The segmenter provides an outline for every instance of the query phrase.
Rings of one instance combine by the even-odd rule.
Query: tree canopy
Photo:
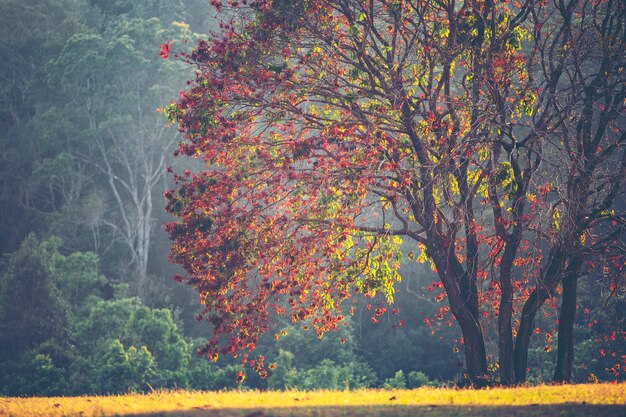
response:
[[[454,316],[462,331],[467,379],[483,384],[487,371],[484,325],[497,326],[500,383],[520,382],[526,378],[528,351],[538,309],[554,296],[560,285],[604,267],[615,294],[622,294],[624,281],[624,181],[626,170],[626,134],[624,130],[624,67],[625,11],[618,1],[485,1],[339,0],[214,2],[210,2],[225,16],[220,33],[199,42],[193,52],[177,54],[195,67],[196,76],[167,113],[185,136],[177,153],[203,161],[204,168],[175,175],[175,187],[166,193],[168,211],[178,219],[166,226],[173,243],[170,258],[184,267],[188,275],[178,278],[196,287],[215,336],[203,350],[209,356],[243,353],[243,359],[264,376],[263,358],[250,355],[277,315],[287,315],[294,322],[312,326],[320,335],[335,328],[351,310],[343,304],[356,293],[392,304],[400,277],[398,270],[403,253],[419,262],[429,262],[450,305],[441,314]],[[395,310],[373,300],[372,321]]]

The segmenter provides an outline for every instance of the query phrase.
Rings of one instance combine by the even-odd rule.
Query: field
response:
[[[413,390],[368,390],[349,392],[320,391],[314,392],[269,392],[247,391],[221,392],[192,392],[186,391],[158,392],[147,395],[132,395],[101,397],[8,398],[0,398],[0,417],[100,417],[104,416],[151,417],[276,417],[299,416],[307,417],[424,416],[434,417],[455,416],[461,417],[478,416],[538,416],[573,417],[626,416],[626,384],[592,384],[584,385],[544,386],[521,388],[498,388],[479,390],[465,390],[434,388],[424,388]]]

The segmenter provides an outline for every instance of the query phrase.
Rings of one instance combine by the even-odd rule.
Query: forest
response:
[[[130,0],[0,0],[0,159],[0,396],[38,396],[127,393],[179,388],[200,390],[409,388],[461,384],[626,381],[626,227],[625,12],[619,1],[476,2],[432,1],[282,1]]]

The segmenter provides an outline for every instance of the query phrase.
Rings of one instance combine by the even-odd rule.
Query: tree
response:
[[[557,363],[554,376],[555,381],[569,381],[574,353],[573,328],[576,309],[576,287],[579,278],[603,267],[611,271],[614,296],[624,289],[625,213],[622,201],[625,192],[626,156],[626,134],[624,130],[624,101],[626,94],[624,71],[626,28],[623,22],[626,12],[618,2],[590,2],[568,1],[558,3],[553,12],[556,17],[536,22],[538,43],[540,75],[545,79],[546,101],[549,105],[544,112],[549,118],[543,130],[548,139],[543,151],[552,153],[549,161],[560,169],[551,172],[550,200],[553,222],[552,229],[545,239],[549,256],[535,287],[524,305],[516,346],[516,380],[522,381],[525,375],[528,341],[534,329],[534,316],[546,299],[553,297],[558,285],[562,284],[562,300],[559,313]]]
[[[14,252],[30,232],[36,231],[40,233],[44,229],[42,218],[54,208],[54,204],[60,195],[57,182],[53,180],[55,173],[45,172],[43,165],[53,159],[63,142],[63,136],[56,136],[56,131],[47,123],[42,123],[50,106],[58,98],[46,84],[46,63],[58,54],[67,38],[81,26],[71,11],[77,8],[74,0],[50,1],[17,1],[11,0],[0,3],[0,35],[4,41],[0,49],[0,146],[2,150],[0,157],[0,209],[3,215],[0,221],[0,249],[4,252]]]
[[[90,190],[82,193],[82,204],[74,210],[88,215],[75,216],[74,221],[84,222],[91,230],[96,251],[101,246],[100,229],[108,230],[112,239],[122,243],[130,256],[129,263],[134,268],[133,287],[145,301],[148,290],[148,271],[150,247],[154,239],[155,227],[154,202],[165,187],[164,176],[170,152],[177,138],[177,133],[160,124],[157,109],[166,104],[161,98],[172,93],[181,64],[173,62],[164,62],[158,58],[158,40],[162,37],[192,37],[186,24],[179,22],[165,28],[157,18],[111,19],[102,34],[78,33],[68,39],[61,53],[49,66],[49,81],[60,86],[66,97],[66,115],[82,128],[74,134],[82,138],[82,146],[69,150],[72,160],[80,162],[97,172]]]
[[[144,346],[138,349],[132,345],[129,349],[125,349],[121,342],[116,339],[110,345],[103,355],[97,358],[98,365],[96,374],[94,378],[93,385],[98,392],[105,394],[110,394],[124,392],[129,390],[133,391],[144,390],[149,386],[148,382],[153,366],[154,359],[148,349]]]
[[[559,77],[537,74],[547,53],[542,26],[554,19],[568,29],[572,22],[548,4],[530,1],[512,4],[501,2],[313,0],[299,3],[258,1],[228,7],[221,1],[211,2],[231,18],[211,42],[201,41],[185,58],[197,67],[196,78],[168,114],[186,136],[178,152],[204,161],[206,169],[175,176],[175,188],[166,193],[168,211],[179,218],[166,226],[172,240],[171,259],[186,269],[186,281],[197,289],[215,336],[203,350],[210,356],[244,351],[244,360],[263,373],[263,358],[249,358],[260,334],[270,329],[272,314],[289,314],[295,323],[310,318],[318,334],[335,329],[345,314],[340,304],[356,293],[393,302],[402,241],[411,242],[421,261],[428,260],[440,279],[453,315],[462,330],[467,378],[481,385],[488,374],[483,322],[493,317],[497,327],[500,382],[509,383],[525,379],[525,357],[536,312],[553,293],[542,283],[560,284],[565,268],[564,256],[578,257],[553,240],[563,243],[576,235],[564,235],[550,201],[549,172],[542,167],[560,163],[563,152],[545,139],[556,132],[554,109],[561,86]],[[527,303],[520,316],[516,306],[519,302]],[[373,321],[386,310],[372,310]],[[573,10],[587,5],[572,1]]]
[[[3,280],[0,295],[0,337],[1,355],[3,360],[15,360],[24,352],[54,338],[60,343],[67,343],[68,329],[68,309],[53,281],[50,271],[50,262],[33,235],[29,235],[22,243],[19,250],[12,257],[6,275]]]
[[[116,340],[119,345],[135,349],[139,352],[145,347],[150,356],[150,373],[143,376],[152,387],[187,387],[187,374],[190,357],[189,347],[183,338],[168,309],[152,309],[141,304],[137,298],[118,298],[110,300],[97,300],[91,303],[77,320],[75,336],[77,348],[82,358],[88,358],[83,374],[92,375],[99,374],[99,370],[91,364],[97,357],[101,357],[111,351],[120,351],[119,347],[111,347]]]

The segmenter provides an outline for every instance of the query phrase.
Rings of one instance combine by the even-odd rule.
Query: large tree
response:
[[[1,282],[0,295],[0,357],[3,362],[17,359],[26,351],[33,348],[42,343],[54,339],[61,345],[66,345],[68,333],[68,309],[54,283],[51,271],[51,261],[48,256],[33,235],[29,235],[24,241],[17,252],[11,258],[6,273]]]
[[[297,3],[259,0],[246,3],[212,1],[229,18],[211,42],[201,41],[185,59],[197,66],[196,78],[168,112],[185,136],[179,152],[205,161],[206,170],[176,176],[176,188],[166,194],[169,211],[179,219],[167,226],[173,240],[172,259],[186,268],[188,282],[197,288],[216,337],[205,348],[210,357],[223,353],[244,352],[244,359],[263,373],[262,358],[247,358],[261,334],[271,326],[271,314],[290,314],[294,322],[310,320],[319,333],[334,329],[344,315],[340,303],[356,293],[393,300],[401,243],[412,244],[437,273],[463,335],[467,376],[472,383],[481,383],[488,373],[483,322],[496,316],[501,383],[524,379],[526,354],[536,312],[555,291],[542,282],[559,284],[568,264],[564,259],[565,246],[550,239],[560,231],[559,211],[553,207],[548,166],[561,162],[563,150],[548,140],[560,126],[554,112],[566,62],[545,70],[547,48],[564,48],[562,38],[546,45],[544,28],[572,25],[566,14],[554,12],[566,6],[534,2],[311,0]],[[516,315],[515,302],[527,302],[522,315]],[[575,10],[589,6],[576,1],[566,5]],[[562,234],[561,239],[579,238],[579,234]],[[615,146],[623,153],[622,137]],[[385,309],[374,310],[373,321]]]
[[[58,204],[59,194],[56,182],[49,179],[55,175],[49,172],[42,174],[63,145],[63,138],[50,126],[49,119],[58,116],[47,112],[58,99],[46,82],[46,63],[59,53],[66,39],[82,26],[74,18],[72,10],[78,8],[75,0],[49,1],[20,1],[8,0],[0,3],[0,35],[4,40],[0,48],[0,153],[0,242],[0,251],[13,252],[18,249],[21,241],[33,230],[43,230],[43,218]],[[80,181],[76,175],[75,182]]]
[[[133,275],[130,280],[136,292],[146,301],[149,290],[147,280],[151,247],[154,241],[155,227],[154,202],[165,189],[166,167],[177,139],[177,132],[166,128],[157,109],[167,103],[162,96],[172,95],[180,81],[177,77],[182,68],[181,63],[162,61],[158,54],[159,39],[163,37],[184,38],[194,37],[185,23],[172,23],[168,28],[156,18],[110,18],[102,34],[78,33],[68,39],[58,57],[49,64],[50,83],[59,86],[66,98],[64,114],[77,128],[72,133],[80,145],[67,150],[72,162],[90,171],[91,184],[81,194],[82,199],[70,206],[74,221],[89,229],[93,234],[94,249],[103,252],[107,242],[102,236],[108,236],[115,242],[121,243],[126,250]]]
[[[549,109],[553,128],[547,130],[551,151],[556,155],[549,160],[559,168],[556,173],[553,169],[551,200],[553,212],[559,215],[558,226],[549,238],[551,259],[557,261],[559,273],[545,276],[539,280],[524,310],[524,314],[531,315],[546,297],[552,297],[558,284],[562,284],[562,300],[559,314],[557,363],[554,379],[558,381],[570,380],[574,353],[573,326],[577,306],[576,295],[578,278],[585,275],[599,275],[593,271],[602,270],[613,297],[619,296],[624,287],[625,244],[624,237],[626,223],[624,201],[626,162],[626,120],[624,116],[626,93],[625,54],[626,26],[626,10],[619,1],[591,2],[569,1],[558,3],[553,10],[555,17],[547,20],[541,31],[542,39],[538,44],[543,78],[552,98]],[[518,355],[522,356],[532,324],[521,331]],[[518,362],[518,374],[522,377],[526,359]]]

